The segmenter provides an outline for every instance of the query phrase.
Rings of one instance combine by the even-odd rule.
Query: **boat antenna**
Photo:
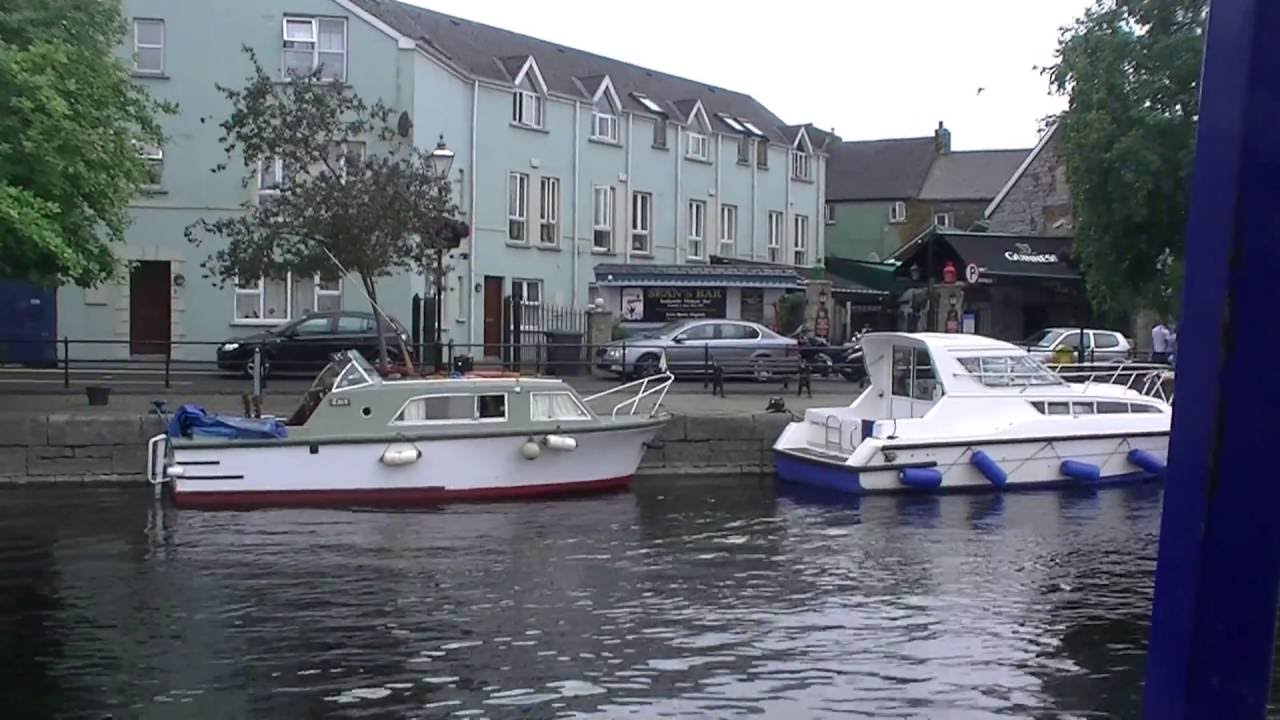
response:
[[[382,317],[385,323],[395,329],[390,317],[370,295],[365,289],[362,282],[356,285],[360,292],[376,313]],[[339,260],[324,246],[318,246],[338,269],[343,277],[349,277],[351,274]],[[409,354],[400,333],[396,332],[395,334],[400,345],[406,368],[412,373]]]

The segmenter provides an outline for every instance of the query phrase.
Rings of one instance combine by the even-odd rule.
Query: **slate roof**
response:
[[[989,202],[998,194],[1028,154],[1028,149],[1005,150],[955,151],[937,157],[930,168],[919,195],[921,200],[977,200]]]
[[[507,83],[512,82],[511,69],[515,59],[533,56],[551,92],[579,98],[584,96],[574,79],[609,74],[625,109],[648,113],[646,108],[629,95],[633,92],[643,93],[664,107],[674,107],[675,101],[700,99],[709,117],[720,112],[752,121],[774,141],[785,142],[781,120],[751,96],[693,80],[668,74],[491,26],[391,0],[352,0],[355,4],[415,41],[424,51],[440,57],[472,76]],[[683,120],[689,113],[671,113]]]
[[[826,199],[832,201],[876,200],[904,200],[917,197],[935,155],[935,138],[928,137],[842,142],[828,147]]]

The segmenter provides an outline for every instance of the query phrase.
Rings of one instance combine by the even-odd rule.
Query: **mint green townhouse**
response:
[[[149,341],[212,341],[282,323],[315,310],[368,309],[356,282],[297,276],[241,280],[236,287],[217,288],[201,272],[210,247],[188,244],[183,230],[198,218],[240,212],[282,180],[279,167],[260,167],[243,177],[209,172],[224,157],[216,124],[228,111],[214,84],[240,86],[251,70],[240,45],[252,47],[264,65],[281,74],[323,66],[325,75],[341,79],[367,100],[378,98],[405,114],[413,143],[430,149],[442,140],[456,156],[450,173],[456,200],[473,233],[450,258],[451,270],[444,296],[444,338],[473,345],[498,342],[504,299],[582,309],[602,294],[593,272],[596,265],[708,266],[714,258],[804,267],[820,264],[824,255],[823,205],[828,135],[810,125],[788,125],[747,94],[671,75],[390,0],[269,0],[253,3],[173,3],[166,0],[125,0],[131,24],[130,46],[122,49],[136,76],[156,97],[179,103],[180,113],[165,119],[165,146],[141,149],[153,167],[154,185],[137,199],[123,257],[132,263],[117,283],[91,290],[64,288],[58,292],[59,336],[116,341],[96,351],[114,357],[147,351]],[[407,275],[379,281],[379,297],[388,313],[408,322],[414,294],[429,294],[425,278]],[[175,345],[175,358],[210,359],[214,348]]]

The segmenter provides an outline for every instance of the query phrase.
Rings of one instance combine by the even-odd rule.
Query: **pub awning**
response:
[[[906,275],[912,266],[932,265],[936,270],[947,259],[954,261],[959,279],[975,283],[985,278],[989,281],[1000,277],[1077,280],[1081,277],[1079,270],[1071,262],[1072,238],[939,230],[933,230],[918,237],[895,253],[892,259],[899,261],[897,275]]]
[[[602,286],[652,287],[657,286],[774,288],[783,289],[793,289],[801,287],[801,277],[792,269],[780,266],[764,265],[708,265],[602,264],[595,267],[594,272],[597,285]]]

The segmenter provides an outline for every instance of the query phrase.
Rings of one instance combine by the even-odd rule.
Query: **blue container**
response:
[[[902,485],[915,489],[938,489],[942,482],[942,473],[934,468],[905,468],[900,471],[900,481]]]
[[[16,280],[0,280],[0,363],[47,367],[57,365],[57,339],[56,290],[26,281]]]

